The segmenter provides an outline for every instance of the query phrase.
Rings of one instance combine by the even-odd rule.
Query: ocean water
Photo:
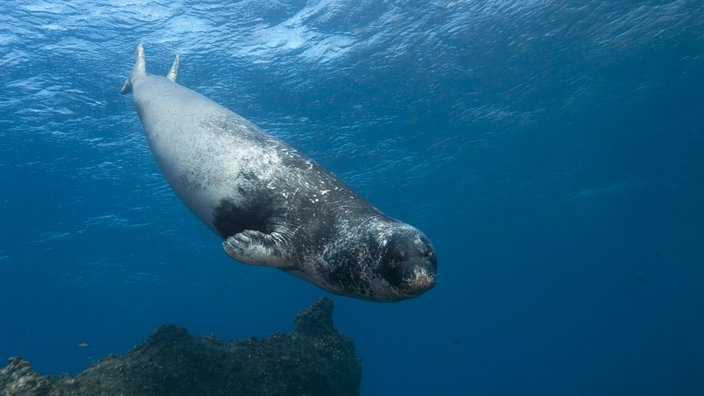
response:
[[[374,0],[110,1],[4,0],[0,5],[0,361],[17,354],[29,359],[40,374],[76,373],[110,352],[124,354],[163,322],[184,325],[192,333],[230,339],[290,330],[296,312],[327,292],[275,269],[238,264],[223,253],[219,241],[174,195],[156,167],[129,96],[119,96],[138,42],[145,42],[148,72],[165,75],[176,53],[182,55],[179,82],[236,111],[330,169],[386,213],[421,228],[433,242],[438,253],[439,281],[433,290],[413,300],[385,305],[336,296],[335,326],[353,339],[363,360],[362,395],[704,395],[704,3],[700,1],[392,1]]]

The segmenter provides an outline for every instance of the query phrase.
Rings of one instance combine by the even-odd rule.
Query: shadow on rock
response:
[[[322,298],[298,314],[293,332],[287,334],[276,333],[262,339],[251,338],[226,342],[212,336],[198,337],[190,335],[184,327],[167,325],[157,328],[144,343],[135,347],[126,355],[110,355],[95,363],[74,377],[66,376],[41,376],[33,371],[30,363],[19,357],[10,358],[6,367],[0,370],[0,395],[249,395],[358,395],[361,378],[361,359],[356,356],[353,342],[335,329],[332,322],[333,302],[327,298]]]

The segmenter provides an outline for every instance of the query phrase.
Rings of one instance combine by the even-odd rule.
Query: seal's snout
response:
[[[436,279],[437,261],[435,252],[430,242],[420,231],[415,230],[411,235],[404,233],[400,235],[395,235],[388,241],[386,254],[379,268],[381,275],[399,294],[410,297],[415,297],[430,289],[435,285]]]

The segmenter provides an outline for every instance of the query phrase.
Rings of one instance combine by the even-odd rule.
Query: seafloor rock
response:
[[[192,395],[358,395],[361,378],[361,361],[355,354],[353,342],[335,329],[332,320],[333,302],[327,298],[322,298],[298,314],[293,333],[276,333],[262,339],[251,338],[226,342],[219,340],[212,336],[198,337],[190,335],[184,328],[171,325],[158,327],[144,343],[135,347],[126,355],[110,355],[95,363],[74,377],[66,376],[41,376],[33,371],[29,362],[18,357],[10,358],[7,366],[0,371],[0,395]]]

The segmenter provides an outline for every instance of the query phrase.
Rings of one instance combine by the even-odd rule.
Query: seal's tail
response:
[[[143,43],[141,43],[137,46],[135,58],[135,63],[129,76],[120,91],[121,94],[126,94],[132,92],[132,87],[137,80],[147,77],[145,56]],[[168,79],[175,82],[178,74],[180,59],[179,55],[177,54],[170,70],[167,76]]]

